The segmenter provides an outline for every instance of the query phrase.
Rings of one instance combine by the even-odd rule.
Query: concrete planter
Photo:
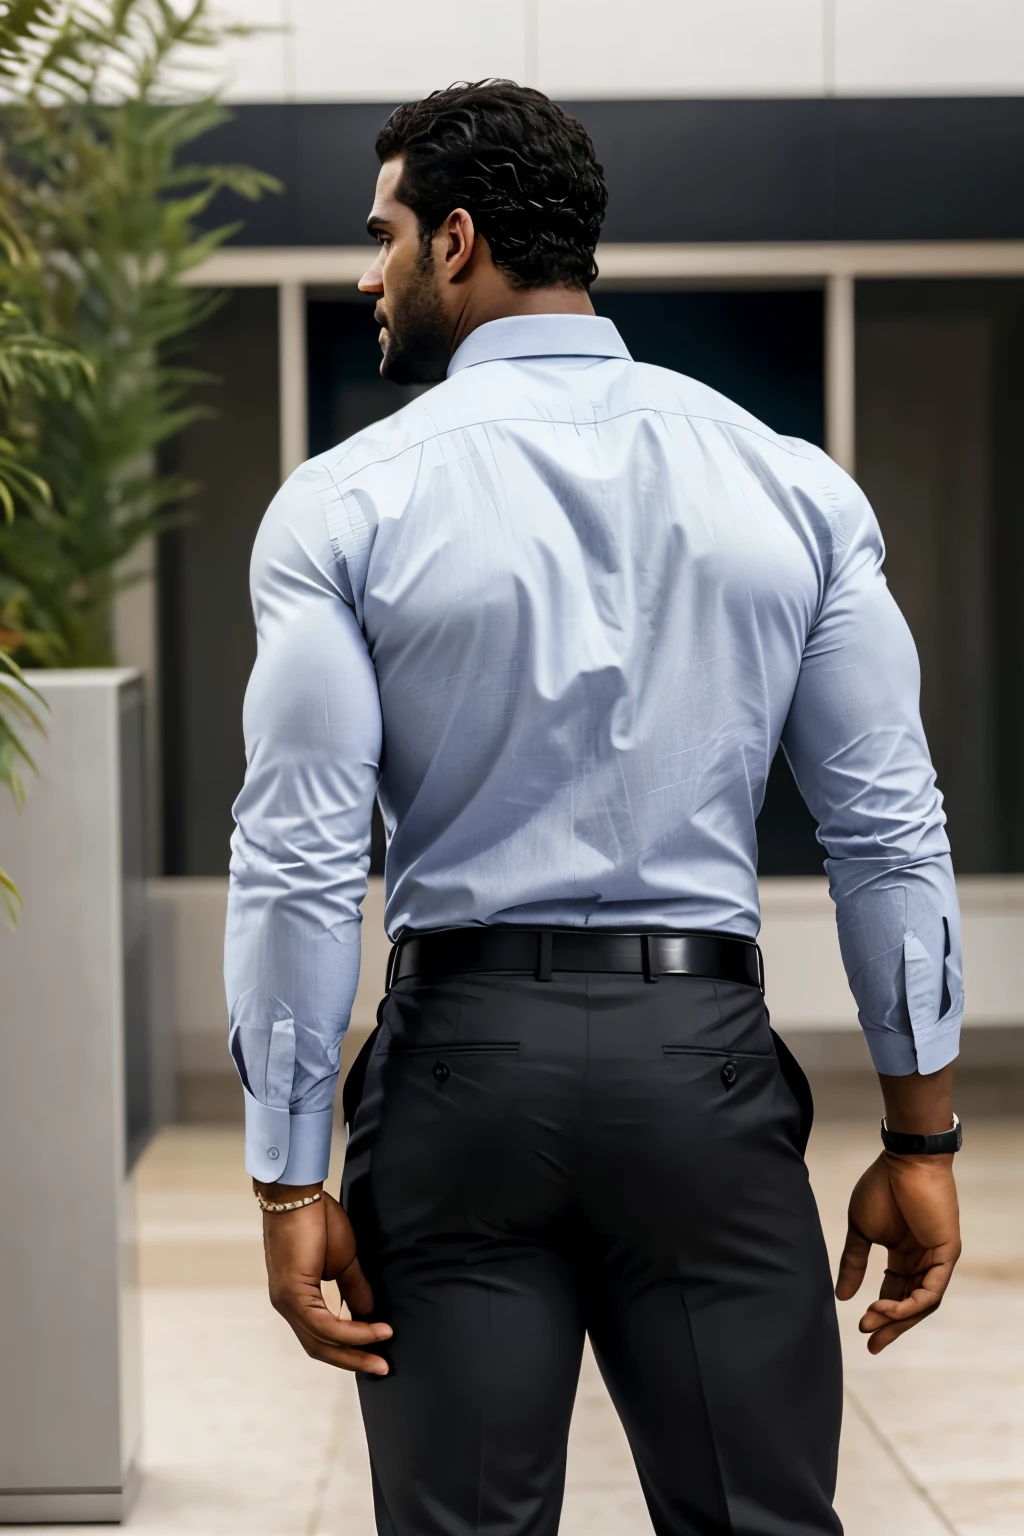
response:
[[[25,898],[17,932],[0,931],[0,1153],[7,1181],[0,1252],[0,1523],[110,1521],[122,1518],[132,1494],[139,1437],[139,1368],[131,1166],[152,1125],[152,1091],[146,983],[143,786],[143,703],[141,677],[135,670],[36,672],[30,679],[49,704],[48,738],[32,746],[40,771],[22,816],[0,800],[0,849]]]

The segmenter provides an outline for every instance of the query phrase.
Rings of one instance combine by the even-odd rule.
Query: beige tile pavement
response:
[[[258,1215],[241,1168],[241,1135],[233,1128],[178,1127],[161,1134],[138,1170],[146,1434],[142,1491],[125,1527],[136,1536],[374,1536],[369,1476],[353,1381],[308,1360],[266,1301]],[[1022,1536],[1024,1526],[1024,1122],[976,1122],[958,1166],[964,1211],[965,1258],[943,1311],[877,1360],[868,1356],[856,1328],[859,1301],[840,1308],[848,1390],[837,1503],[849,1536]],[[572,1426],[562,1536],[650,1536],[651,1528],[624,1437],[588,1350]],[[874,1127],[825,1124],[815,1131],[809,1161],[831,1253],[841,1248],[849,1189],[877,1150]]]
[[[940,1312],[874,1359],[857,1331],[861,1297],[839,1307],[848,1398],[943,1523],[936,1527],[961,1536],[1022,1536],[1024,1497],[1024,1121],[976,1120],[969,1128],[957,1165],[965,1253]],[[809,1160],[833,1262],[841,1252],[849,1187],[875,1152],[873,1128],[826,1125],[815,1134]],[[876,1295],[883,1260],[876,1254],[862,1295]],[[853,1435],[849,1410],[843,1447],[843,1476],[845,1481]],[[847,1484],[842,1482],[837,1504],[842,1509]]]

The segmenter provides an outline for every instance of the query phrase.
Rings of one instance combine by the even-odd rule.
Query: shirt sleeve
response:
[[[378,781],[381,744],[381,715],[374,668],[354,610],[345,598],[309,466],[292,476],[271,505],[256,540],[251,571],[251,592],[257,631],[257,658],[246,694],[243,718],[247,767],[244,785],[234,807],[225,962],[230,1051],[242,1082],[246,1115],[246,1169],[260,1180],[304,1185],[327,1177],[340,1049],[359,975],[361,907],[367,884],[372,808]]]
[[[783,747],[805,800],[817,821],[836,911],[841,952],[875,1067],[889,1075],[935,1072],[957,1056],[963,999],[959,912],[943,810],[919,714],[920,672],[914,641],[882,575],[884,548],[878,524],[865,497],[848,477],[831,465],[839,490],[826,492],[826,509],[831,527],[831,558],[820,609],[807,640],[797,686],[783,736]]]

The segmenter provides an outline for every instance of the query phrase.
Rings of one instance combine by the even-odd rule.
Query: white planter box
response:
[[[20,817],[6,796],[0,801],[0,856],[22,891],[25,906],[17,932],[0,931],[0,1156],[7,1184],[0,1252],[0,1523],[120,1520],[132,1491],[139,1436],[139,1377],[131,1164],[151,1125],[143,847],[143,705],[141,677],[135,670],[36,672],[30,678],[49,704],[48,738],[31,744],[40,772]]]

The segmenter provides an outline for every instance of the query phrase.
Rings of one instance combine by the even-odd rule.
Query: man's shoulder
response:
[[[410,450],[414,450],[439,430],[426,406],[426,401],[445,386],[438,385],[389,414],[374,422],[305,462],[296,473],[311,482],[339,484],[364,470],[399,459]]]
[[[662,366],[632,361],[624,371],[621,397],[666,415],[689,419],[697,426],[702,423],[743,434],[781,451],[801,456],[813,451],[808,444],[781,434],[733,400],[707,384],[683,373]]]
[[[567,423],[575,421],[571,388],[548,397],[517,386],[514,368],[507,368],[505,359],[464,369],[425,391],[406,405],[306,462],[295,475],[312,489],[345,488],[393,467],[398,478],[402,478],[402,463],[416,462],[425,444],[460,430],[505,420],[529,418],[552,423],[564,412]],[[667,368],[630,360],[614,359],[612,376],[595,400],[593,391],[581,382],[580,395],[588,410],[606,419],[644,410],[692,423],[694,432],[710,431],[745,455],[777,454],[794,461],[820,461],[821,451],[800,440],[782,435],[735,402],[701,381]],[[502,369],[501,378],[489,377],[492,369]]]
[[[742,475],[755,484],[767,503],[780,507],[792,528],[802,528],[811,541],[831,551],[829,557],[866,538],[872,545],[881,543],[874,514],[856,482],[816,444],[778,432],[731,399],[699,381],[669,369],[641,363],[631,364],[631,394],[667,418],[674,417],[685,423],[688,435],[702,440],[702,448],[709,456],[730,459]]]
[[[482,381],[470,376],[484,371],[479,368],[462,370],[428,388],[399,409],[364,428],[308,462],[303,468],[312,474],[339,485],[417,452],[434,439],[507,415],[520,408],[505,389],[495,393],[479,386]]]

